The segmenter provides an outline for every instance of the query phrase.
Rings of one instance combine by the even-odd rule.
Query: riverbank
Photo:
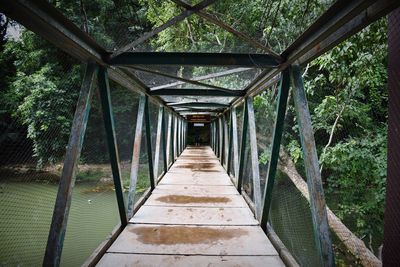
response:
[[[27,183],[50,184],[56,185],[59,183],[62,170],[62,164],[56,164],[47,166],[39,169],[34,165],[24,164],[19,165],[14,165],[0,166],[0,183],[7,183],[11,182],[16,183]],[[111,169],[109,164],[82,164],[78,166],[76,178],[76,184],[82,184],[89,183],[93,185],[90,190],[92,192],[101,192],[114,190],[114,186]],[[139,168],[136,193],[144,192],[150,185],[148,165],[146,164],[141,164]],[[121,162],[121,175],[124,191],[129,190],[130,176],[130,162]]]

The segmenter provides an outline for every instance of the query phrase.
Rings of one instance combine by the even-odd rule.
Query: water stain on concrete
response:
[[[205,163],[197,162],[195,163],[184,163],[178,164],[175,166],[173,167],[178,168],[187,168],[193,170],[198,170],[203,171],[201,170],[213,168],[217,166],[215,163]]]
[[[219,197],[199,196],[179,195],[168,195],[164,196],[160,196],[155,200],[165,203],[181,204],[200,203],[226,203],[231,202],[231,199],[227,197]]]
[[[142,243],[146,244],[161,245],[190,244],[204,244],[215,243],[218,241],[227,240],[240,237],[248,233],[247,231],[242,229],[218,229],[206,227],[171,226],[145,226],[141,227],[138,227],[128,230],[137,235],[137,239]]]

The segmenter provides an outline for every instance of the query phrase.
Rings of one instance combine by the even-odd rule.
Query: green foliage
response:
[[[12,83],[10,88],[13,93],[17,103],[19,103],[16,111],[13,115],[21,120],[22,123],[28,127],[28,138],[32,139],[34,146],[34,155],[39,158],[39,166],[46,162],[55,162],[64,154],[65,142],[68,138],[71,121],[70,110],[74,104],[73,102],[76,98],[71,99],[70,92],[61,86],[57,86],[58,81],[52,81],[47,78],[50,73],[50,66],[45,66],[37,72],[30,75],[20,72],[17,73],[17,79]],[[49,138],[48,137],[57,133],[57,139]]]
[[[337,206],[337,215],[344,220],[349,225],[355,227],[356,233],[360,236],[370,235],[379,236],[383,235],[383,223],[386,173],[387,164],[386,160],[387,156],[386,151],[387,146],[386,141],[386,127],[380,127],[377,133],[370,133],[362,138],[351,138],[338,142],[334,147],[328,148],[326,153],[321,160],[329,170],[327,193],[330,197],[338,199]]]
[[[323,168],[322,174],[329,206],[360,236],[371,234],[379,238],[382,234],[386,170],[387,78],[386,70],[387,62],[386,21],[382,19],[330,51],[319,57],[309,64],[304,78],[315,134],[317,148]],[[78,63],[31,32],[24,30],[19,41],[6,40],[0,27],[2,38],[0,48],[0,103],[7,113],[28,128],[28,138],[32,140],[34,153],[40,165],[61,160],[64,153],[80,83],[82,69]],[[162,24],[183,11],[171,1],[142,0],[138,1],[117,0],[67,1],[50,1],[71,20],[107,49],[116,49],[132,41],[151,28]],[[284,50],[305,28],[328,8],[333,0],[311,1],[306,5],[300,0],[248,1],[221,0],[207,8],[208,12],[278,52]],[[160,33],[136,49],[143,50],[172,51],[243,52],[261,52],[233,35],[197,16],[193,15]],[[112,100],[121,159],[130,159],[134,124],[131,119],[136,117],[137,98],[113,83]],[[254,98],[260,164],[266,165],[269,161],[270,147],[276,113],[277,88],[270,88]],[[82,162],[108,162],[99,102],[95,94],[91,114],[82,155]],[[296,117],[291,103],[285,122],[283,145],[301,172],[303,162]],[[250,72],[245,74],[227,76],[207,82],[228,88],[243,88],[255,74]],[[199,76],[224,69],[220,68],[189,67],[177,68],[171,70],[185,77]],[[138,190],[148,187],[148,169],[140,168]],[[129,180],[129,173],[125,172],[123,176],[125,189]],[[95,179],[99,173],[86,174],[89,179]],[[152,119],[158,110],[153,109]],[[143,152],[141,160],[147,159]],[[5,23],[1,16],[1,24]]]

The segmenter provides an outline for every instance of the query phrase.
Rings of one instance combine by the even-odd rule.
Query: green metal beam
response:
[[[153,166],[152,147],[151,140],[152,142],[151,131],[150,119],[149,102],[147,94],[145,97],[145,120],[146,138],[147,154],[148,158],[149,174],[151,187],[152,191],[155,187],[154,169]]]
[[[66,153],[57,194],[56,201],[48,237],[47,245],[43,262],[43,266],[59,266],[60,262],[61,256],[71,203],[72,193],[75,182],[77,166],[79,159],[82,147],[90,110],[93,91],[92,81],[97,67],[93,64],[89,64],[86,69],[85,75],[81,85],[81,89],[72,125]]]
[[[246,92],[242,90],[234,90],[206,89],[190,89],[184,88],[186,89],[174,88],[170,88],[168,89],[158,89],[160,90],[149,91],[150,95],[163,96],[223,96],[230,97],[243,96]]]
[[[237,181],[237,189],[240,194],[242,191],[242,184],[244,172],[244,166],[246,147],[248,133],[247,135],[248,127],[248,111],[247,98],[246,98],[244,106],[243,120],[242,131],[242,138],[241,140],[242,142],[240,150],[239,171]]]
[[[282,135],[283,131],[287,104],[288,95],[290,86],[290,73],[288,68],[283,73],[279,89],[278,96],[278,104],[276,110],[276,114],[273,137],[267,176],[265,185],[264,190],[264,200],[261,218],[261,226],[265,233],[267,231],[267,224],[269,216],[269,212],[272,200],[272,195],[275,179],[278,161]]]
[[[278,67],[279,63],[275,57],[265,54],[246,54],[224,53],[200,53],[178,52],[125,52],[111,59],[109,62],[112,65],[174,65],[208,66],[228,66],[243,67],[266,68]]]
[[[291,74],[293,89],[293,96],[295,105],[297,121],[298,123],[303,155],[305,171],[306,171],[307,182],[310,199],[310,206],[312,221],[313,221],[314,237],[319,255],[320,255],[323,266],[335,266],[334,257],[330,235],[323,186],[322,180],[319,168],[319,164],[314,135],[309,109],[300,68],[297,64],[291,67]]]
[[[113,115],[111,102],[109,82],[107,73],[107,69],[104,67],[98,67],[98,81],[103,117],[107,139],[108,149],[109,153],[112,172],[120,217],[121,225],[126,226],[127,224],[127,216],[125,207],[124,196],[121,179],[121,172],[119,164],[119,155],[117,147],[117,143],[115,129],[115,125]]]
[[[159,164],[161,149],[162,135],[162,131],[163,111],[163,107],[161,106],[159,106],[157,126],[157,130],[155,147],[154,164],[154,176],[157,180],[159,168]]]
[[[142,139],[143,127],[144,116],[145,104],[145,95],[141,95],[139,101],[138,109],[137,111],[136,124],[134,140],[132,155],[131,162],[130,177],[130,181],[128,193],[128,202],[127,206],[128,210],[128,219],[132,218],[134,214],[134,209],[136,190],[140,160],[140,155]]]
[[[210,102],[211,103],[203,102],[190,102],[186,103],[172,103],[166,104],[170,107],[219,107],[224,108],[230,106],[227,104],[216,103]]]
[[[167,129],[165,121],[166,119],[166,113],[164,107],[162,107],[162,122],[161,126],[162,132],[162,153],[164,161],[163,162],[164,173],[167,173],[168,169],[168,163],[167,142]]]

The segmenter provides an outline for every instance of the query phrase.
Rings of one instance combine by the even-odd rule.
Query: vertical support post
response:
[[[216,147],[216,155],[218,159],[219,157],[219,118],[216,118],[215,123],[215,131]]]
[[[230,117],[229,130],[229,140],[228,149],[227,166],[227,172],[229,176],[231,173],[231,167],[233,145],[233,136],[232,119],[232,112],[233,108],[229,110],[231,115]]]
[[[177,129],[176,136],[177,143],[176,141],[177,147],[176,147],[177,149],[177,157],[179,157],[180,153],[180,147],[181,143],[180,136],[180,129],[181,131],[180,127],[181,121],[179,117],[178,116],[176,121],[177,123],[177,127],[176,125]]]
[[[175,161],[176,151],[176,120],[174,115],[172,113],[171,115],[172,119],[171,136],[171,145],[172,163],[176,162]]]
[[[224,140],[224,144],[223,148],[224,152],[224,158],[222,163],[225,168],[227,168],[228,149],[228,145],[227,147],[228,141],[228,122],[227,120],[229,119],[228,115],[225,115],[223,116],[224,120],[223,118]]]
[[[92,82],[96,68],[96,66],[92,64],[88,64],[86,68],[85,75],[82,83],[79,97],[73,120],[62,172],[54,209],[45,253],[43,261],[43,266],[59,266],[68,219],[71,202],[72,192],[75,182],[77,166],[83,144],[84,137],[90,111],[90,106],[93,93]]]
[[[184,120],[180,119],[180,133],[179,137],[180,141],[180,154],[182,153],[183,149],[183,121]]]
[[[183,120],[183,137],[182,135],[183,145],[182,150],[183,152],[186,146],[186,140],[185,142],[186,138],[186,122],[187,121]]]
[[[310,205],[313,222],[315,239],[318,249],[320,253],[323,266],[334,266],[334,259],[328,224],[326,207],[323,189],[322,181],[319,169],[319,165],[310,115],[302,78],[300,67],[297,65],[291,66],[291,72],[293,88],[293,93],[295,106],[301,141],[304,160],[304,164],[306,172],[308,188],[310,197]]]
[[[275,179],[279,155],[280,147],[282,136],[287,105],[287,103],[290,85],[290,75],[289,68],[283,71],[277,97],[278,99],[278,103],[276,109],[276,113],[274,129],[272,141],[272,145],[270,155],[270,159],[268,165],[268,171],[265,185],[264,190],[264,200],[262,213],[261,220],[261,226],[265,233],[267,230],[267,224],[269,217],[269,213],[272,200],[272,195]]]
[[[233,165],[234,175],[236,178],[237,179],[239,171],[239,163],[238,140],[237,123],[237,119],[236,110],[235,106],[232,110],[231,117],[232,115],[232,125],[233,133],[232,131],[233,143]]]
[[[219,156],[219,135],[218,133],[219,129],[218,125],[219,127],[219,122],[218,117],[215,121],[215,148],[217,159]]]
[[[176,158],[178,158],[180,153],[179,152],[180,141],[179,138],[179,126],[180,120],[179,122],[179,118],[177,115],[175,122],[176,123],[175,128],[176,130],[175,135],[176,145],[175,143],[176,153]]]
[[[186,148],[187,144],[187,121],[185,121],[184,124],[184,149]]]
[[[119,162],[119,156],[117,146],[113,114],[112,113],[112,107],[111,103],[109,83],[107,71],[105,67],[100,66],[98,69],[98,81],[104,121],[106,134],[111,166],[115,190],[118,206],[121,223],[122,227],[127,225],[127,216],[125,207],[123,191],[121,179],[121,174]]]
[[[218,150],[219,152],[218,156],[220,160],[220,161],[222,165],[223,149],[223,134],[222,119],[220,116],[218,119],[218,132],[219,146]]]
[[[210,144],[213,151],[214,151],[214,141],[213,130],[214,132],[213,128],[213,124],[214,125],[212,121],[210,123]]]
[[[179,120],[179,137],[178,135],[179,141],[179,156],[182,152],[182,126],[183,122],[181,118]]]
[[[134,140],[132,156],[131,163],[130,178],[130,182],[128,194],[128,202],[127,206],[128,210],[128,219],[131,219],[133,217],[136,189],[138,175],[140,154],[142,138],[143,126],[145,109],[145,105],[146,99],[144,95],[141,95],[139,101],[138,111],[137,113],[135,133]]]
[[[242,129],[242,141],[240,153],[239,170],[237,182],[237,189],[240,194],[241,194],[242,190],[242,184],[244,172],[244,167],[245,155],[247,139],[248,121],[248,105],[246,104],[247,100],[246,98],[245,102],[246,101],[244,105],[243,122]]]
[[[169,168],[170,163],[173,163],[169,160],[173,161],[173,156],[171,151],[172,137],[172,114],[169,114],[168,112],[168,118],[167,135],[166,147],[167,155],[167,164]]]
[[[152,153],[151,134],[150,116],[149,111],[149,104],[148,97],[146,94],[145,99],[145,119],[146,137],[147,153],[148,157],[149,175],[150,179],[151,189],[152,191],[155,187],[155,183],[154,170]]]
[[[156,143],[154,161],[154,176],[156,180],[158,176],[158,169],[160,154],[161,144],[162,134],[162,130],[163,112],[163,107],[161,106],[159,106],[158,117],[157,130]]]
[[[253,195],[255,207],[255,214],[257,219],[260,219],[261,211],[261,186],[259,172],[259,163],[258,156],[257,139],[256,132],[255,117],[252,97],[246,98],[246,102],[248,113],[248,124],[249,132],[250,150],[252,166],[253,190]]]
[[[224,155],[225,149],[225,142],[224,133],[224,129],[225,119],[223,114],[220,118],[219,123],[220,127],[221,141],[221,148],[220,159],[222,167],[224,166],[224,162],[225,154]]]
[[[388,21],[388,89],[389,93],[388,116],[388,135],[387,174],[386,197],[386,203],[384,220],[383,263],[384,266],[395,266],[399,264],[400,260],[400,255],[399,251],[400,243],[400,222],[399,218],[400,210],[400,81],[399,77],[400,71],[400,7],[389,14]]]
[[[213,146],[213,150],[216,155],[216,144],[215,131],[216,129],[215,130],[216,125],[215,127],[215,122],[216,121],[212,122],[212,127],[213,125],[212,130]]]
[[[163,168],[164,174],[167,172],[168,168],[168,159],[167,140],[166,136],[167,131],[165,123],[165,111],[163,106],[162,108],[162,121],[161,125],[162,143],[163,144],[162,148],[163,160],[164,158],[163,164]]]

